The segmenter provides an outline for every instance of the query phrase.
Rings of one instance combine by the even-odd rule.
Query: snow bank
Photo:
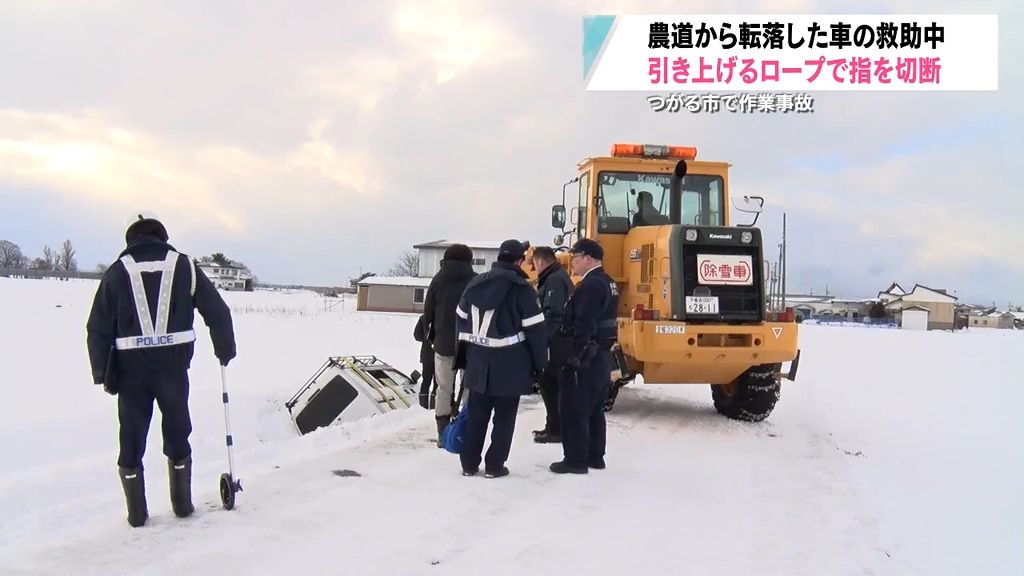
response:
[[[544,419],[539,397],[524,397],[510,461],[511,477],[498,480],[460,477],[458,458],[432,446],[432,415],[416,408],[299,437],[282,405],[330,355],[375,354],[407,373],[417,368],[418,344],[411,339],[415,316],[355,312],[350,301],[326,311],[322,298],[312,293],[225,293],[236,319],[240,357],[229,367],[237,466],[245,489],[231,513],[218,507],[217,478],[226,469],[219,373],[202,321],[192,375],[195,516],[181,521],[170,513],[156,412],[145,462],[151,521],[145,529],[128,528],[116,472],[116,400],[90,384],[83,329],[96,283],[0,279],[0,348],[3,352],[5,399],[0,427],[0,548],[4,574],[355,573],[359,574],[684,573],[709,574],[1020,574],[1024,487],[1019,449],[1024,429],[1016,409],[1024,398],[1019,382],[1022,331],[919,332],[832,326],[802,326],[803,355],[797,383],[784,383],[781,402],[769,421],[756,425],[730,421],[714,413],[707,387],[638,385],[624,390],[609,420],[609,469],[578,478],[548,474],[547,464],[560,458],[559,446],[532,444],[528,436]]]

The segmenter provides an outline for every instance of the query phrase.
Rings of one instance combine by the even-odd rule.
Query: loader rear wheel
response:
[[[716,410],[729,418],[751,422],[759,422],[765,420],[772,412],[780,396],[781,382],[773,376],[781,370],[781,364],[766,364],[752,367],[731,383],[724,385],[712,385],[712,396]]]

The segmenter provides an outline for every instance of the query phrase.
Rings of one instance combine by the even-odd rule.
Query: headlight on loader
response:
[[[752,240],[752,233],[749,231],[744,231],[743,233],[742,231],[740,238],[742,243],[747,244],[749,244]]]
[[[695,229],[687,229],[685,233],[685,239],[689,242],[693,242],[697,241],[698,237],[698,231]]]

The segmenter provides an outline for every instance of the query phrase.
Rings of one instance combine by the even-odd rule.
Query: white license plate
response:
[[[719,302],[718,297],[701,297],[687,296],[685,303],[686,312],[689,314],[717,314],[719,311]]]
[[[698,282],[703,285],[753,285],[752,256],[698,254],[697,261]]]

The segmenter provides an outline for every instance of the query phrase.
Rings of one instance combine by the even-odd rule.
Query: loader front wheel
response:
[[[772,412],[780,396],[781,382],[774,377],[781,369],[781,364],[766,364],[752,367],[731,383],[723,385],[712,385],[712,396],[716,410],[721,414],[733,419],[751,422],[759,422],[765,420]]]

